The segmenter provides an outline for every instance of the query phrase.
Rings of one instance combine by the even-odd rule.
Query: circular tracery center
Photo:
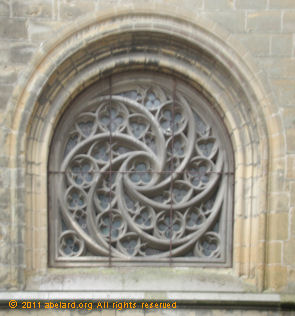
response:
[[[183,83],[160,75],[147,74],[141,79],[128,74],[99,84],[89,90],[85,97],[81,97],[67,110],[56,131],[54,142],[60,141],[53,149],[51,168],[51,189],[55,199],[56,213],[58,228],[54,231],[58,258],[70,260],[87,260],[95,258],[115,261],[145,261],[206,262],[224,262],[226,238],[226,222],[228,182],[228,169],[227,155],[222,142],[225,133],[221,125],[200,95]]]

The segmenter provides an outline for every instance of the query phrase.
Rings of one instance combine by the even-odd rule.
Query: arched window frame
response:
[[[73,100],[63,115],[55,131],[51,146],[48,175],[49,183],[50,266],[67,267],[82,264],[92,266],[102,265],[106,266],[129,265],[203,266],[230,267],[232,257],[232,208],[234,164],[230,138],[218,114],[202,94],[180,80],[176,76],[164,75],[157,71],[138,71],[119,73],[94,83]],[[132,162],[139,161],[151,169],[144,175],[152,177],[147,182],[139,184],[132,182],[132,178],[143,174],[131,168],[130,158]],[[126,149],[126,154],[119,154],[114,150],[108,151],[108,162],[96,157],[99,153],[93,151],[109,146],[113,149],[115,144]],[[149,125],[146,136],[155,148],[150,147],[143,136],[133,134],[132,125],[140,123]],[[148,209],[152,226],[146,229],[135,220],[142,217],[140,209]],[[109,111],[115,111],[121,120],[118,126],[112,121],[112,132],[102,119],[113,116]],[[182,201],[177,201],[174,192],[181,189],[187,193]],[[108,201],[104,209],[96,196],[96,191]],[[177,155],[174,147],[182,140],[183,155]],[[148,96],[154,96],[158,102],[156,107],[149,106]],[[155,198],[162,198],[167,193],[171,202],[156,202]],[[171,119],[177,115],[181,117],[181,126],[174,126],[176,120]],[[201,178],[190,173],[198,171],[207,170]],[[103,179],[114,177],[113,187],[106,187],[109,181]],[[90,171],[85,174],[81,173],[83,163]],[[169,112],[171,116],[170,123],[163,115]],[[76,205],[73,201],[73,195],[81,202]],[[110,225],[120,221],[119,229]],[[126,197],[135,209],[128,208]],[[138,150],[137,158],[132,156],[132,151]],[[207,152],[201,150],[205,146],[211,150]],[[168,227],[171,219],[176,223]],[[129,137],[139,148],[130,143]],[[87,133],[81,130],[87,125]],[[136,245],[130,250],[132,243]],[[160,230],[165,226],[166,230]]]
[[[26,285],[28,289],[38,289],[42,288],[55,289],[59,287],[58,283],[49,284],[56,271],[48,269],[47,261],[47,161],[49,144],[56,124],[70,100],[76,96],[91,76],[100,76],[112,70],[115,64],[119,67],[129,67],[130,57],[102,60],[98,68],[84,69],[82,75],[79,58],[85,54],[84,48],[90,48],[94,42],[105,47],[106,39],[111,34],[117,34],[117,41],[122,35],[144,30],[145,35],[163,33],[170,39],[180,39],[192,46],[201,48],[205,54],[198,55],[202,60],[199,65],[194,63],[187,65],[180,63],[171,65],[171,58],[162,58],[160,63],[167,71],[185,73],[203,92],[214,91],[213,99],[218,101],[218,111],[230,133],[234,149],[236,176],[235,180],[234,253],[233,268],[222,272],[230,275],[229,284],[239,276],[259,291],[265,287],[265,268],[267,193],[269,189],[267,185],[267,176],[269,157],[280,152],[279,144],[284,142],[284,138],[276,137],[281,140],[270,145],[268,141],[268,135],[278,135],[280,123],[274,114],[278,112],[270,98],[270,91],[263,76],[245,49],[238,44],[229,34],[210,21],[194,16],[180,9],[177,17],[160,5],[143,10],[141,3],[139,8],[134,4],[134,9],[101,12],[92,20],[80,21],[74,31],[72,27],[64,31],[59,40],[54,39],[40,49],[40,53],[34,60],[23,79],[23,83],[15,92],[11,107],[15,114],[11,128],[14,132],[9,137],[11,165],[17,170],[11,181],[16,184],[25,181],[26,187],[26,195],[20,194],[17,185],[12,194],[13,202],[17,207],[12,208],[12,225],[24,232],[23,217],[26,223],[25,243],[20,234],[12,233],[10,238],[17,246],[18,257],[23,258],[20,269],[11,269],[10,276],[18,288]],[[225,94],[224,90],[214,84],[220,80],[227,79],[219,73],[208,72],[210,79],[215,78],[216,82],[211,82],[205,75],[208,62],[208,54],[223,65],[230,72],[230,91],[244,96],[242,101]],[[137,56],[133,60],[133,65],[146,64],[146,56]],[[208,274],[208,281],[214,290],[219,290],[213,280]],[[38,277],[45,273],[50,274],[49,279]],[[92,61],[96,57],[90,54],[87,60]],[[197,71],[198,67],[205,71],[202,75]],[[159,64],[155,57],[152,62]]]

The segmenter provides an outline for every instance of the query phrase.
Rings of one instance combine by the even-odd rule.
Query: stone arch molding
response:
[[[21,176],[25,181],[25,195],[21,194],[19,189],[12,193],[11,199],[18,207],[12,208],[12,226],[22,225],[18,211],[25,218],[26,228],[25,242],[18,247],[19,257],[25,252],[23,266],[27,267],[20,270],[12,276],[18,286],[25,286],[29,289],[59,289],[61,281],[66,291],[66,275],[60,277],[59,282],[52,282],[53,271],[47,268],[47,169],[49,148],[55,127],[64,110],[73,98],[92,83],[109,74],[132,69],[160,70],[165,73],[175,75],[188,82],[208,98],[224,121],[233,145],[235,160],[235,178],[233,256],[233,268],[209,272],[206,290],[223,290],[223,286],[215,285],[216,275],[221,275],[226,278],[231,289],[243,291],[247,283],[261,290],[264,284],[265,212],[267,208],[266,194],[267,190],[267,172],[270,153],[276,148],[270,148],[267,140],[270,133],[276,134],[277,122],[271,120],[271,114],[276,112],[269,100],[269,93],[261,75],[246,51],[231,39],[229,34],[210,21],[198,19],[187,12],[177,12],[177,17],[163,8],[148,8],[144,9],[100,12],[98,16],[81,21],[65,31],[57,40],[50,40],[41,48],[25,78],[21,87],[15,92],[14,115],[10,140],[11,165],[20,171],[13,180],[16,184]],[[192,289],[200,290],[199,271],[195,268],[196,282]],[[113,283],[114,289],[126,288],[126,283],[121,278],[120,285]],[[89,288],[89,283],[80,281],[78,290]],[[93,285],[96,290],[104,289],[103,282]],[[13,241],[19,245],[19,236],[10,234]],[[167,275],[177,278],[174,270],[166,270]],[[139,281],[138,289],[148,289],[147,285]],[[127,270],[125,278],[130,278],[133,272]],[[69,289],[73,289],[76,284],[74,280]],[[247,281],[241,283],[240,275]],[[73,272],[74,279],[80,277]],[[187,276],[180,276],[190,278],[191,269]]]

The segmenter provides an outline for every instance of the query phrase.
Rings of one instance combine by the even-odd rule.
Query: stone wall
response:
[[[257,85],[256,96],[260,95],[259,104],[264,122],[257,120],[258,126],[248,125],[249,130],[259,128],[264,131],[258,141],[261,148],[257,160],[252,157],[244,157],[245,152],[235,147],[236,161],[246,161],[242,170],[236,164],[236,177],[243,179],[243,189],[236,188],[241,198],[245,195],[253,208],[235,213],[234,242],[234,270],[230,274],[239,282],[245,282],[246,291],[279,293],[294,301],[293,294],[295,290],[295,91],[295,2],[291,0],[185,0],[181,1],[173,0],[38,0],[0,0],[0,169],[0,283],[3,291],[27,289],[27,276],[37,271],[46,273],[47,199],[36,194],[31,199],[31,193],[44,190],[42,180],[38,180],[44,169],[39,169],[39,161],[31,160],[32,172],[28,173],[28,157],[36,155],[31,150],[39,148],[34,145],[27,147],[34,138],[40,125],[35,119],[43,116],[37,112],[37,107],[28,108],[28,104],[43,90],[42,80],[50,86],[49,74],[55,70],[49,70],[63,53],[58,48],[64,39],[69,37],[83,28],[123,12],[151,12],[176,17],[200,26],[231,47],[233,53],[241,57],[241,67],[249,67],[240,71],[252,73],[253,77],[240,86]],[[234,119],[229,111],[226,115],[229,127]],[[238,131],[233,129],[228,131],[234,140]],[[44,206],[35,215],[36,203]],[[215,311],[206,311],[205,315],[216,315]],[[240,204],[239,197],[236,192],[235,203]],[[30,231],[41,233],[31,237]],[[238,315],[245,315],[250,312],[242,311]],[[87,41],[81,37],[81,45]],[[35,85],[33,78],[41,82]],[[241,125],[249,124],[246,119]],[[246,145],[246,139],[239,144]],[[65,49],[71,45],[67,41]],[[149,311],[148,315],[157,315]],[[27,112],[27,120],[23,119]]]

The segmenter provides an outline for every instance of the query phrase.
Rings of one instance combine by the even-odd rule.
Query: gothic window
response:
[[[205,96],[183,80],[162,73],[143,72],[118,74],[103,79],[87,88],[68,105],[55,130],[50,151],[49,164],[49,176],[50,262],[51,266],[101,265],[162,265],[231,266],[232,236],[233,156],[229,137],[221,119]]]

